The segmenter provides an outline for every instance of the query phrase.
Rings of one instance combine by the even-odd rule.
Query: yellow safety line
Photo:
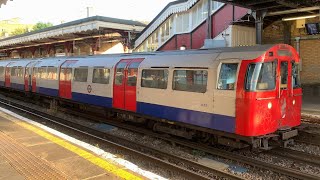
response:
[[[62,139],[56,137],[40,129],[26,123],[20,121],[14,120],[15,123],[38,134],[39,135],[51,141],[80,156],[94,164],[106,170],[107,171],[112,173],[119,177],[124,178],[122,179],[138,180],[143,179],[130,173],[110,163],[105,160],[98,157],[84,150],[79,148],[76,146],[69,143]]]

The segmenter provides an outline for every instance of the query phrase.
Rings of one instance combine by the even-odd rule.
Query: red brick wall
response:
[[[159,47],[159,51],[160,51],[176,50],[177,49],[176,40],[177,36],[172,37],[169,41],[167,41],[160,49]]]
[[[207,35],[207,31],[208,23],[206,22],[204,23],[197,28],[192,34],[192,49],[197,49],[201,48],[204,44],[204,40],[206,39]]]
[[[177,46],[178,50],[181,46],[185,45],[183,46],[186,46],[186,49],[191,49],[191,34],[179,34],[181,35],[177,35]]]

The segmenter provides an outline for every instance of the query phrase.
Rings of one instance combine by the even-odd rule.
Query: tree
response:
[[[41,22],[39,22],[33,26],[33,31],[34,31],[46,28],[53,26],[53,24],[49,22],[45,23]]]
[[[13,31],[12,31],[10,35],[13,36],[23,34],[27,32],[27,29],[25,28],[17,28]]]

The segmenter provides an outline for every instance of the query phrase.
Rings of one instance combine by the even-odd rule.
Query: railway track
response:
[[[198,171],[205,171],[219,177],[221,177],[233,180],[243,180],[244,178],[216,169],[211,168],[190,160],[164,152],[154,148],[152,148],[136,142],[133,145],[137,147],[133,149],[123,145],[122,144],[133,144],[133,142],[123,138],[116,136],[108,135],[107,140],[105,137],[107,133],[73,122],[65,119],[61,119],[34,109],[16,103],[10,102],[6,100],[1,99],[0,104],[2,104],[31,115],[36,116],[51,122],[56,125],[61,126],[98,140],[104,143],[114,147],[120,150],[128,152],[145,160],[169,170],[180,174],[188,179],[212,179],[197,172]],[[192,167],[193,171],[187,168],[181,166],[174,163],[170,163],[155,156],[167,159],[171,161],[182,163],[187,166]],[[121,144],[117,142],[122,142]]]
[[[320,179],[320,176],[299,171],[294,169],[273,164],[262,161],[252,158],[230,152],[200,144],[185,140],[170,138],[164,135],[160,135],[146,129],[110,120],[100,117],[95,116],[77,111],[73,111],[69,109],[65,109],[61,108],[62,111],[73,114],[77,116],[85,117],[90,119],[94,119],[96,121],[103,121],[111,125],[131,131],[134,131],[138,133],[143,134],[162,139],[163,140],[177,144],[194,149],[195,149],[217,156],[235,161],[263,169],[272,171],[281,174],[295,178],[300,179]],[[236,179],[240,177],[238,177],[232,177]],[[218,174],[220,173],[222,172],[218,172]],[[54,118],[56,117],[51,117]],[[96,131],[98,130],[93,130]]]
[[[270,154],[283,157],[294,160],[300,162],[314,165],[320,167],[320,156],[314,155],[307,153],[295,150],[285,148],[282,148],[278,149],[274,149],[266,153]]]

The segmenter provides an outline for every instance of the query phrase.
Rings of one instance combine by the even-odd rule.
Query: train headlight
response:
[[[268,104],[268,109],[271,109],[272,107],[272,103],[270,101]]]
[[[294,99],[292,103],[293,103],[293,104],[294,106],[296,102],[295,101]]]

